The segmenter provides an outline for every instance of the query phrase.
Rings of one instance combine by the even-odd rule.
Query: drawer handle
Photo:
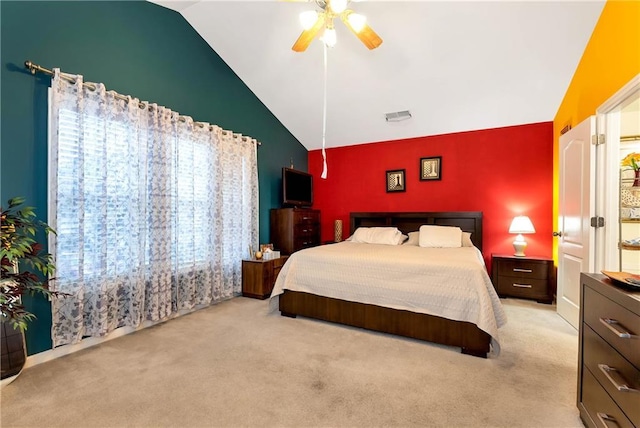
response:
[[[301,219],[305,220],[309,220],[313,218],[311,217],[304,217]]]
[[[512,284],[514,287],[523,288],[532,288],[532,285],[530,284],[522,284],[514,283]]]
[[[513,268],[513,272],[520,272],[527,273],[531,273],[534,271],[531,269]]]
[[[620,426],[617,423],[616,419],[604,413],[598,412],[597,415],[598,418],[605,427],[609,426],[608,422],[613,422],[616,426]]]
[[[639,337],[626,331],[624,330],[620,330],[615,326],[621,326],[617,320],[608,318],[600,318],[600,322],[603,324],[618,337],[626,339],[636,338]]]
[[[598,364],[598,368],[604,373],[607,378],[616,389],[621,392],[633,392],[638,393],[640,390],[635,389],[629,387],[619,373],[618,370],[605,364]],[[612,377],[615,376],[619,378],[619,381],[617,381]]]

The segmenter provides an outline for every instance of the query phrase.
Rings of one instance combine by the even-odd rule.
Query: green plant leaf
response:
[[[22,304],[20,297],[24,294],[41,294],[47,299],[67,294],[48,290],[50,277],[55,270],[52,255],[45,251],[35,238],[38,234],[44,232],[45,236],[56,231],[44,222],[38,220],[33,207],[20,207],[26,199],[22,197],[16,197],[8,200],[8,208],[2,210],[0,228],[0,260],[2,264],[0,271],[3,280],[0,284],[0,312],[2,321],[8,321],[17,328],[26,330],[28,323],[36,317],[26,310]],[[16,273],[12,270],[15,261],[19,262],[20,271]]]

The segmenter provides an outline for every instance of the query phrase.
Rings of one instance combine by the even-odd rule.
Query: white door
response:
[[[595,119],[593,115],[560,137],[559,170],[559,217],[558,221],[559,233],[558,253],[557,312],[574,327],[578,328],[580,296],[580,273],[594,271],[594,231],[589,222],[595,207],[595,145],[591,145],[591,138],[595,133]]]

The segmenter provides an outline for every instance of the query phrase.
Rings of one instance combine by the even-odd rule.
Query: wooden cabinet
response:
[[[555,272],[552,258],[532,257],[518,257],[511,255],[504,255],[492,254],[492,282],[499,296],[504,297],[508,296],[521,298],[534,299],[541,303],[552,304],[555,288]]]
[[[290,254],[301,249],[320,245],[320,210],[296,208],[283,208],[281,209],[272,209],[270,213],[270,226],[271,240],[276,250],[280,250],[282,254]]]
[[[242,260],[242,296],[263,299],[269,297],[272,291],[278,275],[288,256],[284,256],[277,259],[269,260]]]
[[[581,418],[587,427],[601,427],[614,426],[627,427],[640,426],[640,291],[632,291],[615,284],[603,275],[582,273],[580,278],[581,282],[577,405],[580,411]]]

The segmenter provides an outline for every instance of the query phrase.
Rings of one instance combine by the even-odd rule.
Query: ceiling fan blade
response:
[[[382,44],[383,40],[367,25],[360,31],[361,32],[356,33],[357,37],[364,43],[367,48],[371,50],[376,48]]]
[[[376,48],[382,44],[383,40],[366,24],[362,25],[359,31],[354,28],[350,22],[349,17],[353,12],[349,10],[340,15],[342,21],[363,43],[367,48],[371,50]]]
[[[317,19],[314,25],[309,29],[303,31],[292,47],[292,51],[301,52],[305,51],[319,31],[322,29],[325,23],[325,14],[319,14]]]

